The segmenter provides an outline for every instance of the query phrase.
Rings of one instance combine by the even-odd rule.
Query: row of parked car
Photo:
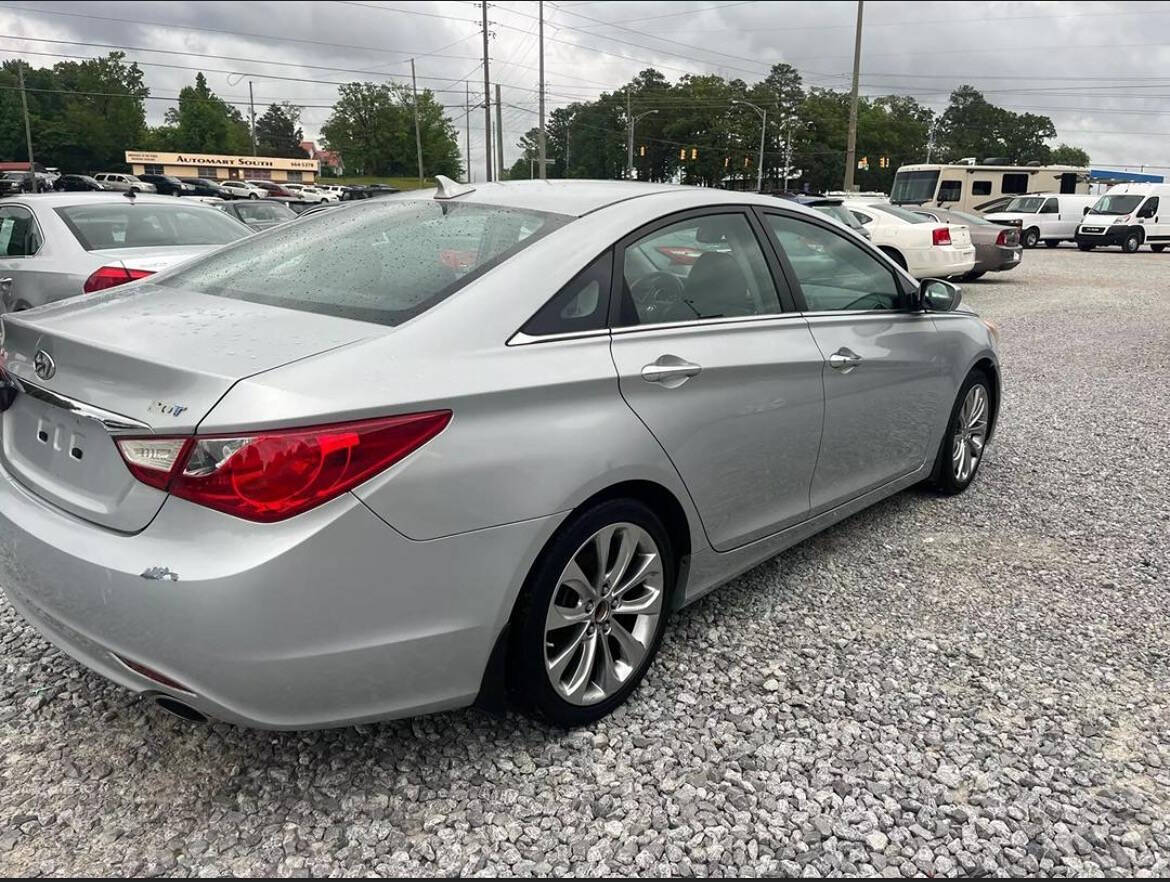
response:
[[[53,175],[24,172],[7,172],[0,180],[0,195],[33,191],[35,182],[37,191],[87,192],[108,190],[161,195],[213,197],[226,200],[277,198],[314,204],[367,198],[397,192],[396,188],[380,184],[357,186],[347,186],[318,183],[310,184],[253,179],[219,179],[203,177],[183,177],[159,174],[134,174],[115,172],[103,172],[92,175],[75,174]]]

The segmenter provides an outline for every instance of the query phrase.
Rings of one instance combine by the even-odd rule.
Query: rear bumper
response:
[[[908,249],[904,254],[910,273],[918,278],[941,276],[947,277],[961,275],[970,271],[976,266],[976,250],[974,246],[959,248],[951,246],[944,246],[912,250]]]
[[[507,618],[527,568],[560,519],[554,516],[422,542],[405,539],[349,494],[282,524],[255,525],[170,498],[148,529],[133,537],[111,533],[41,503],[0,469],[0,584],[16,609],[56,645],[92,669],[133,691],[170,694],[212,717],[259,728],[303,729],[414,715],[473,703],[494,643]],[[185,686],[188,691],[170,689],[122,664],[116,655],[149,668]],[[145,577],[152,569],[176,574],[177,581]]]
[[[1023,251],[1022,246],[1011,248],[992,245],[979,247],[976,252],[978,258],[975,270],[981,272],[1000,272],[1014,269],[1020,265]]]

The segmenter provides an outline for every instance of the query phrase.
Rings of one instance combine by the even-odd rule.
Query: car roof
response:
[[[702,187],[632,181],[574,180],[527,180],[472,184],[472,190],[444,201],[489,204],[579,217],[628,200],[673,194],[672,210],[716,204],[741,204],[748,203],[776,207],[780,201],[769,195]],[[430,199],[436,197],[436,188],[401,192],[384,198],[395,199]],[[683,203],[681,207],[673,204],[679,201]]]
[[[151,204],[182,205],[199,204],[192,200],[178,200],[172,196],[159,196],[151,194],[137,194],[132,201],[124,192],[99,191],[90,193],[61,192],[26,194],[16,199],[11,198],[6,199],[6,204],[17,202],[26,202],[31,206],[53,208],[75,205],[85,205],[107,203],[143,202]]]

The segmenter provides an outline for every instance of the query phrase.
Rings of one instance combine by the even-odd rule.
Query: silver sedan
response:
[[[181,715],[277,729],[329,726],[466,706],[514,703],[561,726],[596,721],[630,697],[653,660],[670,614],[752,566],[865,507],[922,481],[952,495],[972,484],[995,425],[1000,392],[996,330],[959,306],[959,291],[944,281],[915,281],[872,246],[812,210],[752,194],[621,182],[521,182],[467,187],[443,180],[439,189],[364,202],[264,232],[173,270],[99,295],[4,317],[5,370],[0,387],[0,582],[14,606],[56,644],[95,670]]]
[[[85,293],[93,293],[149,275],[249,235],[249,227],[208,206],[157,196],[128,196],[124,193],[65,193],[28,194],[0,201],[0,311],[19,311]]]

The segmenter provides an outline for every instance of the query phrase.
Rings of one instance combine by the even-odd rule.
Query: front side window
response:
[[[248,235],[248,230],[236,221],[213,209],[158,202],[132,202],[128,200],[124,204],[104,203],[67,206],[55,210],[86,251],[157,246],[217,245],[230,243]]]
[[[1157,214],[1159,206],[1159,197],[1150,197],[1142,207],[1138,213],[1138,217],[1145,218],[1152,218]]]
[[[943,180],[939,187],[937,202],[948,202],[959,201],[962,197],[962,181],[958,180]]]
[[[571,219],[562,215],[496,205],[405,200],[373,200],[340,212],[323,212],[220,251],[157,278],[159,284],[235,299],[395,326],[417,316]]]
[[[35,255],[40,247],[40,239],[32,214],[26,209],[16,206],[0,207],[0,257],[26,257]]]
[[[780,301],[762,250],[745,214],[727,213],[692,218],[658,229],[625,248],[619,322],[623,325],[654,324],[781,313]]]
[[[1056,200],[1050,198],[1045,201],[1039,213],[1042,214],[1058,214],[1059,210],[1058,205]]]
[[[837,233],[803,220],[781,215],[767,215],[767,225],[792,267],[800,284],[809,311],[872,310],[893,310],[905,308],[906,297],[890,268],[858,244]]]

